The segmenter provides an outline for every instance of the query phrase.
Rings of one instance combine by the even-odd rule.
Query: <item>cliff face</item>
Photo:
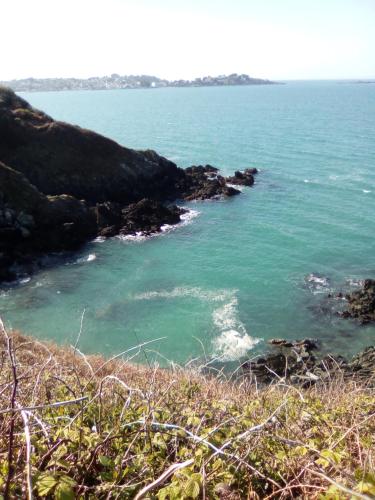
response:
[[[54,120],[40,111],[34,109],[25,101],[8,90],[0,91],[0,158],[4,163],[22,173],[44,194],[55,195],[67,193],[79,199],[84,199],[91,203],[107,201],[115,201],[125,204],[147,197],[162,199],[173,193],[176,180],[184,176],[184,172],[173,163],[151,151],[136,151],[122,147],[115,142],[91,131]]]
[[[14,274],[9,270],[14,262],[21,264],[30,262],[31,256],[43,252],[59,251],[74,249],[96,234],[97,227],[94,215],[83,201],[80,201],[69,195],[47,196],[41,193],[20,173],[0,162],[0,281],[13,280]]]
[[[74,249],[109,226],[108,234],[116,234],[127,221],[123,220],[122,209],[132,202],[138,202],[145,197],[160,201],[175,197],[178,182],[185,177],[184,171],[171,162],[152,151],[136,151],[122,147],[113,141],[93,132],[54,120],[43,112],[35,109],[9,89],[0,88],[0,281],[13,278],[14,274],[9,271],[12,264],[29,261],[38,253]]]
[[[89,130],[54,120],[43,112],[33,108],[29,103],[7,88],[0,87],[0,281],[12,279],[14,275],[10,270],[13,265],[32,261],[35,256],[45,252],[56,252],[74,249],[95,235],[112,236],[121,232],[135,233],[139,231],[152,232],[159,231],[163,224],[179,222],[182,211],[176,207],[165,207],[163,203],[179,198],[190,200],[234,195],[240,192],[227,184],[227,180],[218,174],[217,169],[208,165],[181,169],[172,162],[150,150],[137,151],[123,147],[111,140]]]

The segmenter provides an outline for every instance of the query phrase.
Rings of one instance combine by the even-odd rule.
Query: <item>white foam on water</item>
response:
[[[310,290],[315,294],[320,293],[325,293],[329,290],[330,284],[330,280],[326,277],[317,275],[313,273],[312,273],[305,277],[305,281]]]
[[[231,187],[239,191],[243,192],[245,190],[246,186],[239,185],[235,184],[227,183],[227,186]]]
[[[258,343],[261,339],[251,337],[246,330],[238,315],[238,300],[236,295],[239,290],[233,289],[206,290],[199,287],[177,287],[171,290],[150,291],[133,296],[134,300],[172,299],[185,298],[194,298],[205,302],[214,303],[219,305],[212,313],[212,318],[215,328],[219,333],[217,337],[213,339],[212,343],[213,347],[213,357],[225,361],[234,361],[242,357]]]
[[[121,240],[124,241],[140,242],[144,241],[149,238],[155,235],[146,235],[142,232],[136,232],[135,234],[117,235],[116,234],[116,238]]]
[[[189,224],[194,219],[201,214],[200,213],[198,210],[188,209],[185,207],[181,207],[179,208],[183,208],[187,210],[188,211],[180,216],[180,217],[184,225],[185,224]]]
[[[170,290],[151,291],[138,294],[132,297],[135,300],[149,300],[161,298],[170,299],[189,297],[195,298],[203,301],[214,302],[222,302],[232,297],[236,290],[227,290],[225,289],[212,291],[210,290],[205,290],[199,287],[175,287],[174,289]]]
[[[93,241],[93,243],[102,243],[106,241],[106,238],[102,236],[100,236],[96,237]]]
[[[226,330],[217,338],[216,338],[214,343],[215,347],[215,357],[219,358],[223,361],[235,361],[245,356],[249,350],[253,349],[255,345],[259,343],[261,339],[253,338],[247,334],[242,335],[237,330]]]
[[[357,287],[363,286],[364,282],[364,280],[352,278],[347,278],[346,281],[350,286]]]
[[[234,361],[242,357],[257,344],[260,342],[260,339],[251,337],[246,330],[245,326],[240,320],[238,316],[238,298],[234,295],[229,302],[214,311],[212,315],[214,324],[221,332],[219,336],[213,341],[214,351],[214,356],[223,361]]]
[[[97,257],[95,253],[93,253],[86,256],[80,258],[74,263],[78,264],[82,264],[87,262],[91,262],[95,260],[96,260]]]
[[[187,209],[186,207],[178,207],[184,209],[188,211],[180,215],[181,222],[178,223],[174,225],[166,224],[160,227],[162,232],[167,232],[172,231],[182,226],[184,226],[190,224],[200,213],[199,211],[191,209]]]
[[[135,242],[142,242],[147,239],[159,236],[163,234],[168,233],[177,229],[180,227],[190,224],[200,213],[198,210],[189,209],[185,207],[179,207],[187,210],[187,212],[180,215],[181,222],[173,225],[165,224],[161,226],[160,230],[162,231],[150,234],[146,234],[141,231],[134,233],[136,234],[117,235],[116,237],[122,241]]]
[[[234,296],[228,303],[218,309],[215,310],[212,315],[215,326],[222,330],[227,330],[235,328],[238,326],[243,327],[243,325],[238,323],[237,314],[238,299]]]
[[[312,273],[306,277],[307,281],[310,282],[320,284],[324,286],[328,286],[329,282],[328,278],[327,278],[323,276],[319,276]]]
[[[371,190],[369,190],[363,189],[362,192],[366,194],[371,193]]]
[[[25,284],[29,283],[31,281],[31,277],[25,277],[23,278],[22,278],[18,280],[18,284],[24,285]]]

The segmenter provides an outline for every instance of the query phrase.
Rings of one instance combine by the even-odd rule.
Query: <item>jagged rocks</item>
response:
[[[366,279],[363,283],[362,288],[346,295],[345,298],[347,301],[347,308],[343,311],[339,313],[343,318],[354,318],[362,324],[370,323],[375,321],[375,280],[371,279]]]
[[[268,342],[272,347],[274,351],[269,353],[265,356],[258,358],[255,362],[251,361],[245,362],[242,366],[245,373],[252,378],[256,378],[256,380],[262,383],[271,383],[274,379],[283,378],[289,379],[294,376],[299,375],[303,376],[315,366],[316,359],[311,351],[318,349],[318,341],[314,339],[307,339],[290,341],[283,339],[273,339]]]
[[[228,183],[236,185],[252,186],[255,182],[254,175],[258,173],[258,170],[255,168],[248,168],[250,169],[245,169],[243,172],[239,171],[235,172],[234,176],[228,177],[224,180]]]
[[[9,89],[0,87],[0,177],[0,282],[14,275],[10,270],[13,264],[30,260],[39,254],[46,252],[56,252],[74,249],[96,235],[106,236],[142,232],[146,234],[160,231],[163,224],[175,224],[180,221],[181,209],[163,205],[176,199],[199,200],[239,194],[238,190],[228,185],[224,177],[218,175],[218,169],[210,165],[193,166],[184,170],[151,150],[137,151],[123,147],[110,139],[85,129],[55,120],[32,106]]]
[[[31,260],[33,255],[43,252],[53,252],[65,250],[74,250],[90,238],[94,237],[96,233],[96,227],[95,218],[85,203],[68,195],[52,196],[46,196],[38,191],[23,175],[0,162],[0,281],[10,281],[16,276],[12,270],[13,263],[22,261],[24,264]]]
[[[254,361],[248,361],[242,364],[243,375],[260,384],[269,384],[281,380],[304,387],[340,377],[347,378],[354,378],[371,386],[375,386],[375,347],[369,347],[355,356],[350,361],[339,355],[332,355],[320,356],[311,352],[318,349],[317,341],[308,338],[301,341],[289,341],[282,339],[275,339],[269,342],[276,351],[270,352]]]
[[[241,193],[234,188],[227,185],[225,178],[218,174],[218,169],[209,165],[205,166],[192,166],[185,169],[185,175],[177,184],[177,191],[180,197],[188,201],[191,200],[203,200],[217,197],[226,196],[230,197]]]
[[[136,234],[140,232],[147,235],[152,233],[159,232],[164,225],[174,225],[181,221],[180,216],[187,211],[174,205],[170,206],[165,206],[159,202],[146,199],[140,201],[125,208],[122,212],[120,233],[125,234]]]

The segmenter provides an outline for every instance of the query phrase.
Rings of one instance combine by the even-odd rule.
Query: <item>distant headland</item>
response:
[[[92,77],[87,79],[69,78],[30,78],[7,81],[0,81],[0,85],[8,86],[17,92],[28,91],[55,91],[78,90],[102,90],[125,89],[177,87],[225,86],[242,85],[270,85],[279,83],[267,79],[253,78],[245,74],[240,74],[235,73],[228,75],[220,75],[215,77],[207,76],[190,80],[168,80],[148,75],[130,75],[122,76],[118,74],[113,74],[109,76],[97,77]]]

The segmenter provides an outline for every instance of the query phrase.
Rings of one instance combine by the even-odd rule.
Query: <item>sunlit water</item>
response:
[[[306,82],[275,86],[45,93],[25,94],[28,100],[54,117],[93,129],[133,148],[152,148],[182,166],[208,163],[221,167],[224,173],[253,166],[261,169],[255,187],[230,200],[186,203],[196,216],[179,227],[145,241],[125,241],[116,238],[88,244],[79,254],[33,276],[31,280],[1,293],[0,309],[8,325],[34,335],[74,344],[84,313],[80,347],[87,352],[115,353],[151,339],[165,338],[147,346],[149,358],[153,350],[178,363],[204,354],[230,360],[263,351],[266,340],[275,337],[319,337],[325,349],[348,354],[375,342],[374,326],[360,327],[326,313],[324,298],[330,291],[347,288],[352,280],[375,276],[374,229],[375,201],[375,85]],[[307,278],[312,273],[325,279]]]

